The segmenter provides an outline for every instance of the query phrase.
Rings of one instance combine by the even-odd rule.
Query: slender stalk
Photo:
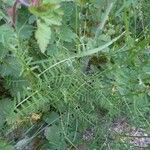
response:
[[[103,29],[108,19],[109,15],[110,12],[113,6],[114,2],[112,2],[108,4],[104,17],[104,18],[97,29],[95,35],[95,40],[96,40],[100,33]]]

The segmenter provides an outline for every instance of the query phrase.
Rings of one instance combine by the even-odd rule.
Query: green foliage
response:
[[[111,146],[112,149],[128,149],[129,144],[113,139],[110,130],[114,120],[118,118],[125,118],[130,122],[131,126],[140,127],[149,131],[149,115],[150,81],[149,70],[150,66],[149,51],[149,27],[147,13],[149,7],[147,1],[137,0],[126,0],[122,1],[116,0],[112,1],[96,0],[43,0],[39,6],[32,6],[28,8],[23,6],[18,7],[17,13],[18,15],[15,29],[11,27],[11,19],[6,12],[6,8],[13,5],[11,1],[2,1],[0,5],[0,86],[0,130],[1,132],[0,149],[12,149],[18,147],[22,149],[30,148],[47,150],[48,149],[55,150],[78,149],[82,146],[91,150],[107,149]],[[91,133],[91,137],[83,138],[88,129]],[[11,135],[15,133],[15,137]]]
[[[0,149],[7,150],[12,150],[13,148],[13,146],[9,145],[4,141],[0,141]]]

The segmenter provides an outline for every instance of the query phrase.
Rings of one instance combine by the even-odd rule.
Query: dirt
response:
[[[127,119],[123,118],[119,119],[118,119],[113,123],[111,128],[110,129],[110,130],[112,133],[114,137],[119,137],[120,141],[122,141],[122,142],[130,144],[131,147],[148,148],[150,145],[150,133],[142,128],[137,128],[133,126],[132,126],[128,123]]]

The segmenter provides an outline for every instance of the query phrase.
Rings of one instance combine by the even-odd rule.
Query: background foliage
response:
[[[126,118],[133,126],[142,128],[149,131],[149,106],[150,94],[149,89],[150,85],[149,32],[149,1],[139,0],[126,0],[122,1],[118,0],[43,0],[40,6],[34,6],[26,7],[22,5],[18,5],[17,10],[17,20],[15,29],[11,27],[11,18],[7,13],[7,9],[13,5],[13,0],[1,0],[0,7],[0,75],[0,138],[0,149],[32,149],[55,150],[78,149],[82,146],[89,150],[100,149],[109,149],[109,144],[114,149],[127,149],[128,145],[121,142],[116,142],[111,135],[110,127],[116,118]],[[92,135],[85,137],[87,130],[91,131]]]

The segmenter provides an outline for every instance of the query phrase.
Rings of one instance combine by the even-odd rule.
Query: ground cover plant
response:
[[[149,135],[150,129],[150,42],[150,4],[149,0],[1,0],[0,7],[0,150],[108,150],[149,149],[150,139]]]

